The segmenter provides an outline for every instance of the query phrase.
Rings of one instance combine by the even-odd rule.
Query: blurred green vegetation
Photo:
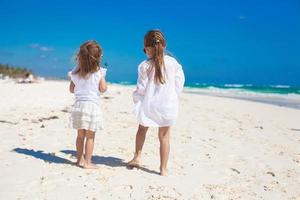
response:
[[[12,78],[16,78],[25,77],[27,73],[32,74],[34,73],[30,70],[22,67],[9,66],[11,65],[5,64],[0,64],[0,74],[3,74],[4,76],[8,76]]]

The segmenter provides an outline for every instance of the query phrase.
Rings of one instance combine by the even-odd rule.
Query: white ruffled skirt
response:
[[[76,101],[72,109],[70,119],[70,126],[75,129],[82,129],[89,130],[94,132],[98,132],[102,130],[103,130],[103,122],[102,113],[99,105],[95,103],[88,101]]]

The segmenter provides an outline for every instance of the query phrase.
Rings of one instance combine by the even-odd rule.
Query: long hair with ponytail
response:
[[[72,73],[77,74],[81,77],[86,78],[86,76],[90,73],[96,72],[99,68],[102,54],[102,49],[98,43],[96,41],[92,40],[86,42],[81,45],[76,57],[76,60],[78,64],[78,66],[74,72]]]
[[[151,67],[154,67],[155,71],[154,79],[156,83],[163,84],[166,82],[165,72],[164,55],[164,49],[166,46],[166,41],[163,34],[160,30],[149,30],[144,37],[144,46],[147,47],[151,47],[151,51],[153,52],[153,56],[149,59],[153,61],[153,66]]]

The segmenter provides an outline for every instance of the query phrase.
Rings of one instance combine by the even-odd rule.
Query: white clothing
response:
[[[92,131],[97,132],[103,130],[103,121],[102,114],[100,106],[100,97],[99,84],[102,76],[99,70],[97,72],[91,73],[85,78],[80,77],[78,74],[74,74],[75,69],[68,73],[70,77],[75,86],[74,90],[75,98],[75,102],[72,108],[70,119],[70,125],[75,129],[83,129]]]
[[[69,75],[71,79],[75,85],[74,92],[76,101],[91,101],[98,104],[100,103],[100,98],[99,83],[101,79],[101,74],[100,70],[97,71],[93,73],[91,73],[85,78],[80,77],[78,74],[74,74],[75,69],[74,71],[73,69],[70,73],[69,71]]]
[[[183,89],[185,79],[182,67],[174,58],[166,55],[164,57],[166,83],[162,84],[155,83],[154,78],[154,68],[151,67],[151,61],[147,60],[143,61],[138,67],[138,76],[137,85],[136,89],[133,94],[133,100],[135,104],[135,109],[134,111],[138,121],[142,125],[148,127],[159,127],[170,126],[174,124],[177,117],[178,111],[178,104],[179,96]]]
[[[87,101],[76,101],[72,108],[72,109],[70,117],[70,126],[75,129],[82,129],[89,130],[94,132],[98,132],[102,130],[103,130],[103,122],[102,113],[100,107],[100,105],[93,103],[95,102]]]

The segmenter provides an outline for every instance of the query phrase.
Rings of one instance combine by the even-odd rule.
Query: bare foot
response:
[[[98,169],[98,166],[94,165],[96,164],[90,163],[85,163],[83,166],[84,169]]]
[[[140,166],[140,159],[136,157],[135,156],[132,160],[127,163],[127,167],[130,168],[135,168],[133,167],[139,168]]]
[[[85,162],[85,159],[83,154],[80,159],[77,159],[76,164],[78,167],[83,167]]]
[[[167,176],[168,174],[168,173],[167,169],[161,169],[160,171],[160,175],[163,176]]]
[[[76,165],[79,167],[84,167],[84,160],[80,160],[76,162]]]

